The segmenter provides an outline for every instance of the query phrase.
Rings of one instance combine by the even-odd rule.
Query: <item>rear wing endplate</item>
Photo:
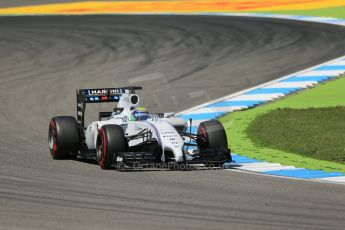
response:
[[[119,102],[121,95],[125,93],[132,94],[134,94],[136,90],[142,90],[142,87],[138,86],[128,86],[130,87],[112,88],[106,88],[84,89],[80,89],[76,90],[77,104],[77,122],[79,126],[84,128],[84,121],[86,105],[88,103],[96,103],[115,102]]]

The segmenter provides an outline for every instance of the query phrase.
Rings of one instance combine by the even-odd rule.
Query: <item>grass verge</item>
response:
[[[274,110],[258,117],[249,125],[246,132],[251,140],[257,145],[265,146],[271,148],[298,153],[299,155],[345,164],[345,106],[339,107],[320,108],[298,109],[285,108]]]
[[[345,166],[344,164],[311,158],[306,156],[299,155],[290,151],[284,151],[271,148],[256,143],[248,137],[247,129],[251,123],[259,116],[279,108],[291,108],[295,109],[316,108],[321,108],[341,106],[345,106],[345,95],[344,91],[345,87],[345,78],[340,78],[325,84],[321,84],[312,89],[303,91],[295,95],[290,96],[275,102],[267,104],[251,109],[244,111],[233,112],[219,119],[223,124],[227,132],[230,145],[233,152],[245,155],[260,160],[271,162],[278,162],[284,165],[295,165],[293,166],[314,169],[321,169],[327,171],[345,172]]]
[[[310,16],[325,17],[344,18],[345,18],[345,5],[344,7],[324,8],[320,9],[308,10],[295,10],[283,11],[285,10],[279,11],[273,11],[257,12],[260,13],[267,13],[278,14],[297,15]]]

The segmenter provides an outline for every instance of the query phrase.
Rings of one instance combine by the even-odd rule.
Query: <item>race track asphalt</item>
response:
[[[37,17],[0,17],[0,24],[0,213],[0,229],[255,229],[345,229],[345,186],[294,180],[221,170],[169,171],[135,171],[131,172],[103,171],[95,164],[70,160],[53,161],[48,153],[47,132],[49,119],[56,115],[76,115],[75,89],[83,87],[105,87],[129,85],[144,85],[143,102],[152,111],[179,111],[199,104],[279,77],[345,54],[345,30],[339,27],[305,22],[234,17],[178,16],[43,16]],[[96,117],[95,109],[106,109],[105,105],[89,109],[91,119]]]

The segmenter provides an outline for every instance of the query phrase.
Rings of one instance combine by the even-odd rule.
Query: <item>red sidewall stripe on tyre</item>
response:
[[[102,140],[103,146],[103,150],[100,162],[99,161],[99,165],[102,167],[100,168],[104,168],[105,167],[105,163],[107,154],[106,151],[107,149],[106,136],[104,128],[101,129],[102,135],[103,142]]]
[[[205,139],[206,141],[207,139],[207,137],[206,132],[204,128],[205,127],[199,126],[199,130],[197,131],[201,130],[201,134],[202,132]]]

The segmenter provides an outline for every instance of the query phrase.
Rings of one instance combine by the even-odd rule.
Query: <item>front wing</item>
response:
[[[118,153],[113,155],[113,162],[112,166],[116,168],[127,168],[125,167],[134,168],[153,167],[165,165],[169,168],[173,168],[177,165],[185,164],[183,165],[203,164],[209,166],[218,166],[228,162],[231,162],[232,160],[231,154],[229,149],[221,147],[222,148],[214,148],[202,150],[192,155],[187,159],[184,162],[178,163],[172,161],[160,162],[160,159],[157,159],[157,155],[152,152],[126,152]]]

